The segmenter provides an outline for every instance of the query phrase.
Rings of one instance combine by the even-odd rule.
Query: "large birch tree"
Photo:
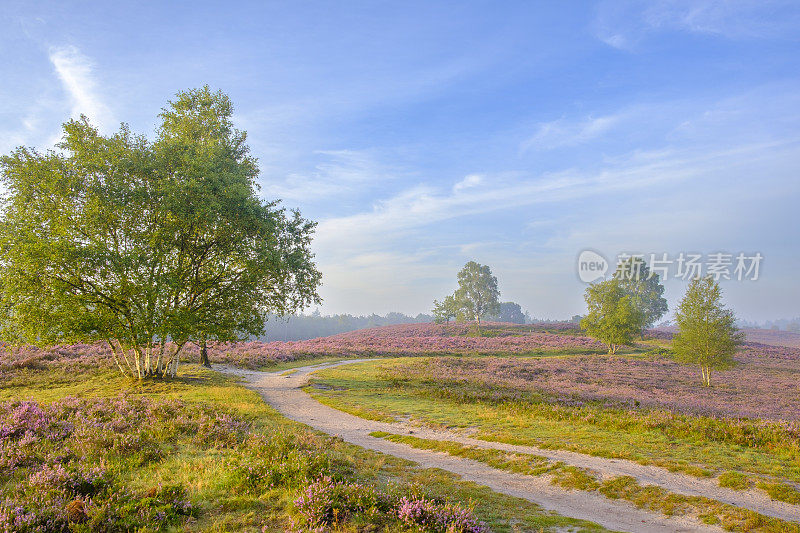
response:
[[[203,88],[179,93],[160,114],[161,125],[153,142],[132,133],[124,124],[116,134],[103,136],[85,119],[67,121],[58,151],[20,147],[0,160],[0,170],[5,192],[0,229],[0,283],[4,312],[3,333],[30,343],[103,341],[109,344],[120,372],[139,378],[176,376],[181,349],[189,342],[205,343],[208,339],[233,340],[262,333],[267,313],[288,314],[320,300],[316,291],[321,279],[309,247],[315,224],[279,207],[278,201],[263,202],[257,194],[258,167],[247,146],[245,133],[232,127],[232,104],[226,95]]]

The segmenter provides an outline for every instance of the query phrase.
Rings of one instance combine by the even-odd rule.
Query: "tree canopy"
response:
[[[634,303],[631,295],[627,293],[618,279],[612,279],[592,284],[586,289],[585,298],[588,308],[588,313],[581,321],[581,326],[591,336],[606,344],[609,354],[615,354],[621,346],[631,344],[634,338],[642,329],[644,316]]]
[[[0,160],[0,170],[6,191],[0,225],[0,290],[3,300],[3,334],[30,343],[107,341],[122,372],[138,377],[176,375],[180,351],[187,342],[209,339],[232,340],[262,333],[267,313],[286,314],[320,300],[317,291],[321,278],[309,249],[315,224],[280,207],[278,201],[264,202],[257,195],[258,166],[246,143],[246,134],[232,127],[232,104],[226,95],[205,87],[180,93],[160,114],[161,124],[152,143],[123,125],[115,135],[102,136],[85,117],[65,123],[60,150],[43,152],[21,146]]]
[[[460,308],[459,304],[453,295],[448,295],[440,302],[434,299],[434,306],[432,312],[435,322],[440,324],[443,323],[449,323],[450,320],[457,318]]]
[[[733,364],[733,357],[745,336],[735,327],[735,317],[732,311],[725,308],[722,302],[722,292],[718,283],[710,277],[692,279],[676,313],[676,321],[679,330],[673,341],[673,350],[678,361],[700,365],[703,384],[709,387],[711,383],[711,370],[725,368]]]
[[[449,322],[450,318],[455,318],[459,321],[475,321],[479,330],[481,321],[486,317],[498,314],[500,310],[498,285],[497,278],[493,276],[489,267],[478,263],[473,260],[464,265],[457,275],[458,287],[454,293],[441,301],[434,300],[433,316],[437,323]]]
[[[514,302],[500,302],[497,313],[488,318],[502,322],[506,322],[518,324],[524,324],[528,318],[525,312],[523,312],[521,306]]]
[[[668,304],[663,295],[665,289],[661,283],[658,274],[652,272],[642,257],[631,257],[618,264],[614,276],[619,282],[624,291],[631,296],[632,303],[643,316],[642,329],[651,327],[668,311]]]
[[[462,268],[457,277],[459,285],[453,296],[458,305],[459,311],[466,320],[475,320],[479,329],[481,318],[499,311],[499,294],[497,278],[492,275],[490,267],[486,265],[482,265],[474,261],[470,261]]]

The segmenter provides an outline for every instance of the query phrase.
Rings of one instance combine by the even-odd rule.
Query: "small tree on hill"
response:
[[[433,310],[434,320],[437,324],[445,323],[449,323],[451,319],[455,319],[458,315],[459,311],[459,306],[453,295],[449,295],[440,302],[434,299],[434,306]]]
[[[632,298],[623,288],[617,278],[589,285],[585,293],[585,298],[588,308],[588,313],[580,322],[581,326],[591,336],[604,343],[608,348],[608,354],[615,354],[621,346],[632,344],[634,337],[642,330],[643,315],[633,302]]]
[[[470,260],[458,274],[458,282],[459,286],[454,295],[461,314],[466,320],[474,320],[480,330],[481,319],[487,315],[497,313],[499,309],[499,294],[497,278],[493,276],[489,267]]]
[[[718,283],[710,277],[693,279],[676,313],[676,321],[679,331],[673,340],[673,349],[678,360],[687,363],[700,365],[703,384],[709,387],[711,383],[711,370],[729,367],[733,364],[733,356],[745,337],[735,325],[735,317],[732,311],[725,308],[721,301],[722,293]]]
[[[641,313],[643,317],[642,330],[653,326],[668,310],[668,304],[663,295],[665,289],[661,283],[659,275],[651,272],[646,262],[641,257],[632,257],[619,263],[613,277],[618,279],[621,286],[631,298],[632,302]]]

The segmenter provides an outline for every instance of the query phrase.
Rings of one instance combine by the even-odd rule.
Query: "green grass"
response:
[[[675,494],[656,486],[641,486],[633,477],[623,476],[601,480],[587,470],[557,462],[553,463],[540,456],[508,452],[465,445],[450,441],[424,439],[407,435],[400,435],[383,432],[372,432],[372,436],[411,446],[420,449],[437,451],[481,462],[498,469],[531,476],[549,475],[552,483],[571,490],[596,491],[611,499],[624,499],[639,507],[662,513],[668,516],[679,515],[693,515],[710,524],[718,524],[728,531],[750,532],[755,531],[782,533],[800,533],[800,524],[774,519],[749,510],[739,508],[707,498]]]
[[[746,446],[720,440],[715,431],[701,431],[704,423],[723,425],[727,422],[682,415],[675,417],[645,411],[632,413],[618,409],[589,405],[573,407],[548,403],[543,397],[518,391],[505,392],[472,383],[443,383],[433,380],[398,378],[407,359],[398,358],[344,366],[317,372],[314,382],[324,384],[326,389],[308,389],[316,398],[331,406],[355,414],[368,410],[372,418],[388,419],[407,416],[420,423],[442,427],[473,428],[478,439],[553,449],[564,449],[602,457],[629,459],[707,478],[723,471],[742,471],[800,483],[800,457],[796,447]]]
[[[750,482],[748,476],[739,472],[728,471],[721,474],[718,479],[719,486],[725,488],[730,488],[736,490],[745,490],[750,488]]]
[[[474,506],[475,514],[497,532],[559,530],[570,528],[580,531],[605,531],[592,523],[551,514],[530,502],[497,493],[472,483],[461,482],[455,475],[435,469],[421,470],[410,462],[363,449],[320,434],[284,418],[263,402],[257,394],[239,385],[234,379],[196,365],[183,365],[177,379],[162,382],[129,380],[112,371],[90,370],[80,373],[62,373],[56,370],[25,370],[2,384],[0,400],[26,399],[49,402],[69,396],[86,397],[111,397],[122,393],[208,404],[225,409],[252,422],[255,431],[266,433],[291,434],[298,439],[311,441],[325,452],[332,461],[360,481],[373,484],[422,487],[427,494],[443,496],[453,501]],[[241,490],[241,480],[233,467],[235,451],[227,449],[209,449],[179,443],[169,446],[170,452],[166,457],[124,473],[127,486],[144,490],[158,483],[182,484],[188,491],[190,498],[201,508],[198,517],[187,524],[186,529],[192,531],[257,531],[266,523],[273,531],[285,531],[289,526],[289,512],[295,493],[285,488],[251,493]]]
[[[771,498],[791,504],[800,505],[800,492],[793,486],[783,483],[765,482],[763,481],[758,483],[758,487],[766,491]]]

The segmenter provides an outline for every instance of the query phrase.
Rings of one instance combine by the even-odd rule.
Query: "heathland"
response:
[[[463,324],[409,324],[357,331],[313,340],[292,342],[209,344],[210,361],[234,367],[291,373],[293,367],[346,358],[375,359],[317,372],[307,390],[321,402],[360,417],[443,431],[436,439],[382,432],[372,436],[480,462],[502,471],[545,477],[559,488],[631,502],[650,511],[740,531],[797,531],[800,512],[800,349],[747,342],[738,352],[733,367],[715,373],[712,387],[702,387],[698,369],[673,360],[670,332],[650,331],[632,347],[613,355],[572,324],[516,325],[486,323],[480,331]],[[0,524],[13,531],[304,529],[442,531],[527,531],[602,528],[546,512],[534,504],[461,481],[446,472],[416,468],[408,462],[358,448],[284,418],[232,378],[198,366],[199,350],[188,348],[176,379],[139,382],[118,374],[108,348],[99,344],[9,348],[0,360],[0,459],[2,466]],[[598,469],[550,459],[561,452],[613,461],[630,461],[666,472],[663,487]],[[717,499],[720,493],[682,495],[668,474],[696,479],[699,487],[715,487],[768,503],[757,510]]]

